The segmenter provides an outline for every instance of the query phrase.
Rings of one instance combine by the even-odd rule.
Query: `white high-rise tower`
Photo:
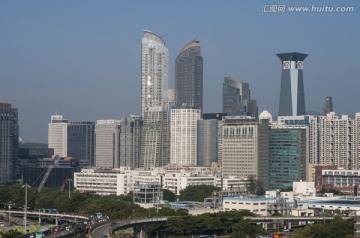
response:
[[[167,107],[168,95],[169,67],[169,52],[162,38],[153,33],[145,30],[142,39],[142,55],[141,62],[142,92],[141,96],[142,106],[142,113],[143,121],[140,166],[145,168],[162,166],[169,163],[169,142],[168,119]]]
[[[68,120],[64,117],[61,115],[52,115],[51,117],[51,121],[48,125],[48,147],[54,149],[54,155],[59,155],[57,156],[63,157],[67,156],[67,132]]]

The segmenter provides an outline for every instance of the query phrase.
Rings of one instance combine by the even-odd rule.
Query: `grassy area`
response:
[[[7,229],[4,227],[0,226],[0,230],[2,234],[8,233]]]
[[[11,229],[17,231],[18,231],[23,234],[25,234],[25,232],[24,227],[20,226],[15,226]]]
[[[33,233],[37,230],[40,230],[41,228],[41,226],[37,225],[33,225],[35,226],[31,226],[29,229],[29,232],[32,233]]]

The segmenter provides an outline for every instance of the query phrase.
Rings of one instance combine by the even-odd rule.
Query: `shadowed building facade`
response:
[[[304,115],[306,114],[305,105],[304,83],[303,80],[303,60],[309,55],[300,53],[295,52],[289,53],[276,54],[282,62],[282,69],[281,86],[280,95],[279,112],[279,116],[291,116]]]
[[[201,55],[200,41],[194,40],[183,47],[181,51],[177,57],[175,61],[175,93],[176,101],[178,106],[186,105],[194,108],[202,110],[203,106],[203,58]]]
[[[18,112],[17,108],[13,108],[11,104],[0,101],[0,183],[11,182],[15,178],[16,172],[16,167],[18,147],[19,128],[18,123]]]
[[[94,166],[95,161],[95,122],[82,121],[78,122],[70,122],[67,127],[67,142],[68,156],[78,160],[81,167]]]

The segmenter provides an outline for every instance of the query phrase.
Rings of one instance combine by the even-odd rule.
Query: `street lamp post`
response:
[[[71,189],[71,183],[72,179],[69,178],[68,180],[69,186],[69,191],[68,189],[69,193],[69,200],[71,197],[70,191]]]
[[[4,205],[8,205],[9,212],[9,216],[8,221],[11,226],[11,206],[15,204],[10,201],[10,202]]]
[[[27,188],[30,187],[27,183],[22,187],[25,187],[25,199],[24,214],[24,231],[26,235],[27,233],[27,208],[28,210],[27,203],[27,198],[28,200],[27,195],[28,195],[27,192]]]

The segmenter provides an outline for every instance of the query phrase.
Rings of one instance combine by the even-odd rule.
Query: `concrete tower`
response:
[[[282,69],[281,86],[280,95],[279,112],[279,116],[291,116],[304,115],[306,114],[305,105],[305,99],[303,77],[303,60],[309,55],[295,52],[294,53],[290,53],[276,54],[282,62]]]

